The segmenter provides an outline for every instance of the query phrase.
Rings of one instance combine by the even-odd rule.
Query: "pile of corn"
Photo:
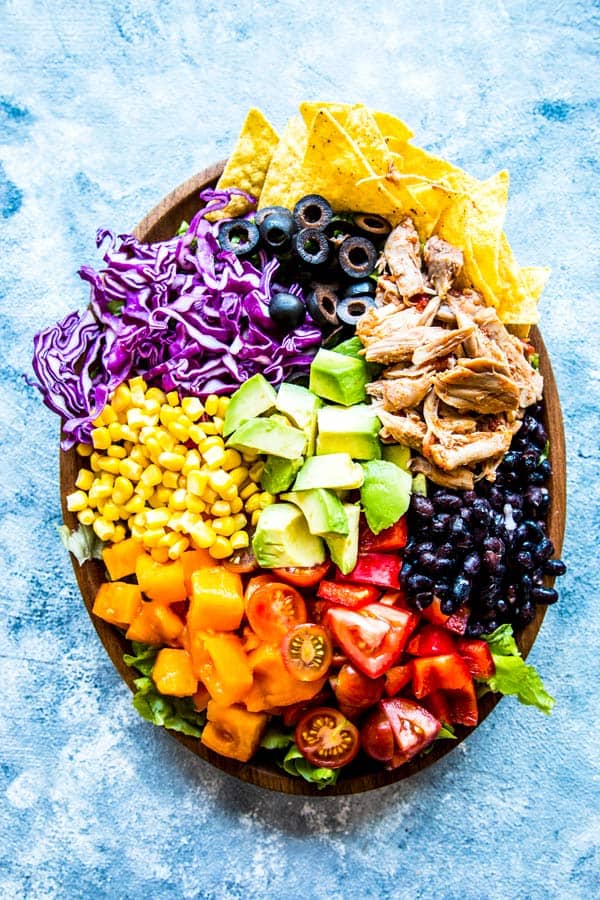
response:
[[[93,424],[92,445],[78,444],[77,450],[90,466],[80,469],[75,483],[77,490],[67,496],[67,508],[76,513],[80,523],[91,526],[101,540],[116,543],[131,535],[141,540],[158,562],[176,559],[188,548],[207,549],[215,559],[224,559],[249,545],[248,525],[255,525],[261,510],[274,501],[274,496],[260,490],[259,482],[264,464],[255,457],[226,448],[222,435],[223,423],[229,399],[210,394],[203,403],[196,397],[179,398],[176,391],[166,393],[155,387],[148,388],[142,377],[136,377],[120,385]]]

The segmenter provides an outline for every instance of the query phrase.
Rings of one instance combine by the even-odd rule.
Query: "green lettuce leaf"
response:
[[[159,693],[150,677],[142,677],[135,680],[136,692],[133,698],[133,706],[143,718],[157,725],[195,737],[200,737],[205,723],[205,712],[200,713],[196,710],[191,699],[187,698],[168,697]]]
[[[443,739],[452,739],[456,741],[457,737],[452,726],[443,722],[442,725],[436,737],[436,740]]]
[[[320,768],[313,765],[304,758],[298,749],[295,743],[292,744],[282,762],[278,763],[287,773],[293,776],[299,776],[303,778],[308,782],[316,784],[319,790],[336,784],[340,769],[336,769]]]
[[[150,645],[139,642],[132,642],[133,655],[129,654],[124,654],[123,659],[128,666],[136,668],[140,673],[146,676],[150,676],[159,650],[157,646]]]
[[[80,524],[77,529],[72,531],[64,524],[58,527],[58,531],[62,542],[66,549],[74,555],[80,565],[89,560],[96,559],[102,559],[102,551],[104,544],[96,534],[91,526]]]
[[[272,726],[267,729],[260,743],[260,746],[268,750],[287,749],[293,742],[293,732],[284,731]]]
[[[534,706],[549,715],[554,705],[554,699],[545,689],[540,676],[534,667],[526,664],[521,655],[513,635],[512,626],[506,623],[492,633],[484,637],[490,648],[495,665],[495,673],[484,682],[491,691],[516,696],[522,704]]]

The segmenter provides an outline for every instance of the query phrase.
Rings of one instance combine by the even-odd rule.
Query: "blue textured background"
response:
[[[0,896],[5,897],[316,898],[588,898],[599,892],[598,691],[598,397],[600,380],[597,216],[598,194],[598,3],[549,0],[318,3],[312,0],[202,2],[89,0],[0,1],[0,272],[2,367],[0,507],[3,581],[0,597]],[[59,544],[58,423],[21,376],[29,369],[32,334],[88,299],[75,273],[80,264],[98,262],[94,239],[98,225],[125,232],[171,188],[229,151],[248,107],[257,103],[280,128],[301,99],[359,100],[407,119],[420,142],[483,178],[506,166],[513,176],[507,231],[520,262],[553,266],[553,276],[541,302],[542,324],[563,401],[568,441],[570,509],[565,551],[570,568],[531,655],[558,703],[550,718],[505,699],[468,741],[436,766],[396,787],[353,798],[288,798],[246,786],[212,769],[136,716],[126,690],[99,644],[78,594],[68,557]]]

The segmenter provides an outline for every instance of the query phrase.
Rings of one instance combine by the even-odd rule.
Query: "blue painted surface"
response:
[[[600,373],[598,314],[598,4],[533,0],[424,2],[353,0],[325,10],[316,2],[213,3],[169,0],[36,2],[0,3],[0,209],[0,273],[2,372],[0,501],[3,589],[0,595],[0,896],[10,897],[296,898],[307,894],[321,898],[587,898],[598,894],[598,625],[599,461],[598,420]],[[296,799],[262,792],[213,770],[140,719],[97,639],[79,597],[70,564],[58,541],[57,423],[25,380],[34,332],[87,301],[75,273],[80,264],[97,262],[94,235],[100,224],[124,232],[176,184],[228,152],[249,105],[260,105],[277,127],[306,99],[358,100],[401,116],[414,127],[417,141],[449,157],[481,178],[507,166],[513,176],[507,231],[520,262],[553,266],[553,276],[541,302],[542,324],[563,401],[568,441],[570,507],[565,552],[570,568],[531,655],[558,703],[551,718],[504,700],[469,740],[435,767],[396,787],[353,798]]]

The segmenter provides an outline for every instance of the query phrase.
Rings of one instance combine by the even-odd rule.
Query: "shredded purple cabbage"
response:
[[[109,230],[97,231],[97,246],[109,241],[103,257],[106,267],[99,271],[84,266],[78,274],[90,284],[90,305],[84,312],[74,312],[35,336],[33,367],[45,404],[63,418],[63,450],[79,441],[89,442],[93,419],[100,413],[112,391],[124,380],[137,374],[167,391],[175,389],[185,395],[230,394],[244,381],[259,371],[275,386],[307,368],[321,341],[321,333],[310,318],[292,332],[284,334],[271,320],[267,311],[279,263],[261,252],[259,268],[220,248],[216,238],[216,227],[204,218],[209,211],[224,208],[236,191],[205,190],[199,197],[206,204],[194,217],[185,233],[166,241],[144,245],[131,235],[114,236]],[[294,284],[284,289],[301,296],[301,288]]]

